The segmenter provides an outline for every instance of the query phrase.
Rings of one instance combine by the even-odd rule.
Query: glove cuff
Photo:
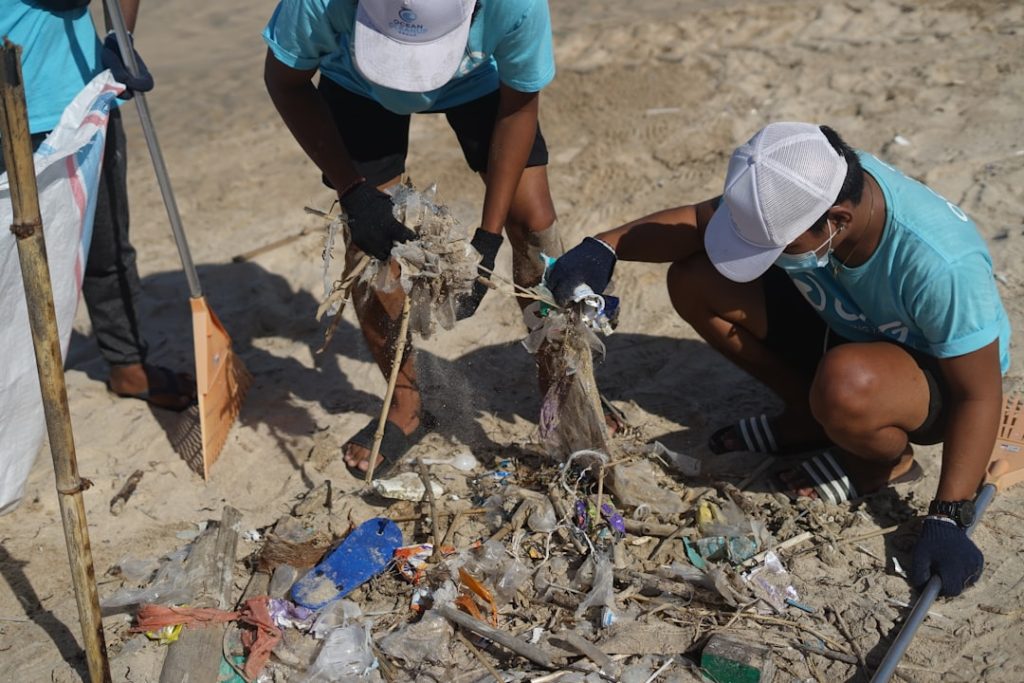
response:
[[[583,239],[585,241],[589,240],[598,244],[602,246],[609,251],[613,258],[617,261],[617,254],[614,248],[606,242],[596,237],[589,236]]]
[[[479,227],[475,232],[470,245],[480,253],[482,262],[489,267],[492,267],[498,251],[503,243],[505,237],[500,233],[497,234],[486,231]]]

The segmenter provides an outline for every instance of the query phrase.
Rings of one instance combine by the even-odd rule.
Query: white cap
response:
[[[460,66],[466,46],[475,0],[360,0],[357,7],[354,36],[354,63],[365,78],[384,87],[407,92],[427,92],[439,88],[450,80]]]
[[[783,122],[769,124],[736,150],[731,157],[724,187],[723,200],[708,224],[704,240],[709,259],[721,274],[733,281],[746,282],[756,279],[767,270],[789,244],[806,231],[833,205],[845,180],[847,169],[846,160],[831,144],[816,124]]]

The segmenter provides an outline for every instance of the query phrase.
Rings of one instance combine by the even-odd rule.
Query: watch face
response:
[[[973,501],[968,500],[959,503],[959,508],[957,518],[958,523],[965,528],[969,526],[973,523],[975,516],[975,507]]]

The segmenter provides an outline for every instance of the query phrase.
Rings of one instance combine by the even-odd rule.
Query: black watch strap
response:
[[[930,515],[936,515],[946,517],[953,520],[962,528],[966,528],[972,524],[974,520],[974,504],[972,500],[946,501],[936,499],[931,502],[928,511]]]

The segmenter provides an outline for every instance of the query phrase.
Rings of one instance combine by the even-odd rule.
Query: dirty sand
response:
[[[542,123],[551,151],[550,184],[567,242],[659,208],[709,197],[720,190],[729,151],[766,122],[787,119],[829,123],[850,141],[921,179],[969,212],[989,240],[1001,289],[1018,340],[1024,338],[1024,49],[1024,5],[1018,2],[827,2],[553,1],[558,77],[542,96]],[[359,487],[333,456],[339,444],[377,414],[384,387],[348,311],[328,354],[314,356],[321,335],[313,318],[322,290],[319,271],[320,238],[309,235],[249,263],[233,264],[230,257],[321,222],[303,213],[303,205],[329,209],[331,197],[274,112],[262,84],[263,45],[258,35],[274,3],[180,1],[143,3],[136,40],[158,83],[150,101],[196,262],[211,305],[225,322],[256,382],[208,484],[193,474],[168,443],[174,417],[107,394],[104,369],[82,306],[68,358],[68,387],[81,472],[96,484],[85,495],[101,596],[121,585],[107,570],[125,558],[152,558],[177,548],[198,521],[219,517],[226,502],[243,511],[245,529],[266,526],[287,510],[298,495],[328,477],[342,493]],[[772,394],[717,356],[671,311],[663,285],[665,267],[625,264],[616,269],[616,290],[623,299],[622,321],[597,380],[646,437],[697,455],[711,427],[778,406]],[[475,318],[418,346],[429,408],[444,419],[414,453],[446,455],[462,444],[490,457],[533,438],[538,407],[531,360],[518,343],[524,331],[516,305],[492,293]],[[0,649],[6,681],[79,680],[84,668],[50,461],[45,449],[37,460],[20,509],[0,519]],[[1024,487],[1000,494],[975,535],[988,560],[982,582],[957,601],[939,602],[910,650],[899,676],[909,681],[1024,681]],[[893,555],[907,566],[912,534],[865,540],[865,552],[803,554],[790,563],[808,603],[840,609],[869,660],[877,659],[905,610],[885,601],[913,599],[904,581],[891,573]],[[128,107],[133,233],[145,289],[144,320],[154,360],[180,366],[192,358],[187,292],[135,115]],[[483,186],[467,169],[443,117],[414,118],[408,172],[417,184],[435,183],[457,217],[472,227],[478,219]],[[938,470],[938,448],[920,450],[927,478],[865,507],[867,530],[894,524],[923,509],[933,492]],[[123,615],[104,620],[116,681],[156,681],[162,654],[157,646],[122,652],[129,620]],[[136,468],[146,473],[122,515],[110,516],[109,499]],[[749,471],[751,459],[737,456],[714,462],[724,478]],[[852,680],[854,669],[838,662],[823,670],[829,678]],[[1018,350],[1006,385],[1020,387],[1024,357]],[[507,245],[499,256],[499,273],[511,271]],[[380,511],[351,501],[356,518]],[[242,541],[239,556],[255,548]]]

